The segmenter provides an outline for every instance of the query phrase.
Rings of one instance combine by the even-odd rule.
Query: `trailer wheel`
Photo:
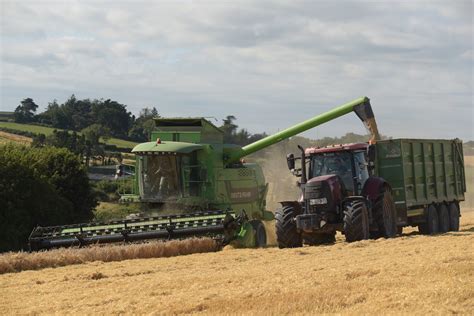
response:
[[[458,207],[455,202],[451,202],[449,205],[449,209],[450,227],[450,231],[459,231],[459,222],[460,212]]]
[[[369,226],[368,211],[366,206],[364,202],[360,201],[353,201],[345,205],[344,212],[344,225],[343,225],[345,237],[347,242],[352,242],[370,238],[369,237]]]
[[[426,222],[419,225],[419,229],[420,233],[425,234],[431,234],[429,235],[437,234],[439,230],[439,222],[438,213],[434,205],[430,205],[427,210],[425,218]]]
[[[255,245],[257,248],[261,248],[266,246],[267,244],[266,232],[265,228],[263,224],[260,220],[253,220],[249,222],[252,226],[255,232]]]
[[[294,248],[302,246],[302,237],[300,233],[298,233],[294,219],[297,214],[293,206],[285,206],[276,210],[275,217],[275,224],[277,239],[277,241],[279,248]]]
[[[327,244],[331,244],[335,243],[336,239],[335,238],[336,233],[332,233],[320,233],[316,234],[306,235],[303,238],[304,243],[309,245],[311,246]]]
[[[394,237],[398,234],[396,219],[396,209],[391,192],[391,188],[384,186],[381,192],[377,198],[374,204],[373,209],[373,215],[379,231],[373,233],[373,237],[377,238],[381,237],[390,238]]]
[[[439,232],[442,233],[448,232],[450,228],[450,218],[448,209],[444,203],[442,203],[438,205],[438,210],[439,228]]]

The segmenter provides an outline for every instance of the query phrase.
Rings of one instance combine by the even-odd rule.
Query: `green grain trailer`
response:
[[[459,202],[464,200],[464,195],[466,188],[462,142],[458,140],[408,139],[394,139],[381,141],[376,144],[376,174],[385,179],[390,183],[394,200],[396,207],[399,227],[409,225],[414,226],[418,225],[421,232],[434,233],[440,231],[457,230],[459,226]]]

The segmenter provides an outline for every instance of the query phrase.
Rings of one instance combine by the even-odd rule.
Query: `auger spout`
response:
[[[241,158],[248,155],[296,135],[315,127],[345,115],[351,112],[355,112],[358,117],[363,121],[365,125],[370,131],[372,135],[371,139],[372,143],[380,138],[371,105],[368,97],[361,97],[331,110],[300,123],[286,129],[275,134],[269,136],[243,147],[240,151],[235,152],[228,157],[227,162],[228,163],[236,162]]]

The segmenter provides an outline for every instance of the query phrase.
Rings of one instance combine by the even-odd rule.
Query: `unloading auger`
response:
[[[82,246],[98,243],[129,242],[152,239],[179,239],[194,236],[219,237],[225,244],[235,240],[243,247],[262,247],[266,245],[266,234],[263,222],[274,218],[272,212],[266,210],[266,196],[268,187],[261,168],[258,164],[242,162],[241,158],[317,126],[354,111],[370,130],[374,139],[378,139],[378,132],[369,99],[364,96],[270,136],[243,147],[231,144],[224,144],[224,132],[204,118],[155,118],[156,130],[151,133],[151,141],[137,145],[132,151],[136,156],[136,173],[133,182],[133,193],[121,195],[121,203],[145,203],[160,215],[165,211],[176,210],[178,214],[119,220],[48,227],[37,226],[30,235],[29,242],[31,250],[49,249],[59,247]]]

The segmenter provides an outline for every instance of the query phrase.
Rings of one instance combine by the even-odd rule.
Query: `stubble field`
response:
[[[363,241],[347,244],[340,235],[335,245],[281,250],[277,248],[257,249],[225,249],[221,252],[190,255],[170,258],[140,259],[106,263],[97,262],[0,275],[0,313],[9,315],[18,314],[49,314],[53,313],[96,314],[169,314],[194,313],[225,314],[229,313],[248,314],[260,314],[369,313],[391,313],[440,314],[457,313],[470,314],[474,309],[474,211],[463,209],[461,231],[435,236],[421,236],[411,229],[406,229],[404,235],[398,238]]]
[[[220,252],[196,254],[166,258],[137,259],[114,262],[93,262],[56,268],[0,274],[0,314],[10,315],[23,314],[171,314],[195,313],[216,314],[301,314],[329,313],[348,314],[390,313],[415,314],[472,314],[474,309],[474,236],[473,179],[474,157],[465,157],[468,193],[462,207],[461,231],[434,236],[419,235],[415,229],[405,228],[403,236],[392,239],[369,240],[348,244],[340,234],[335,245],[281,250],[274,247],[263,249],[237,249],[227,248]],[[275,243],[273,227],[266,224],[269,241]]]

